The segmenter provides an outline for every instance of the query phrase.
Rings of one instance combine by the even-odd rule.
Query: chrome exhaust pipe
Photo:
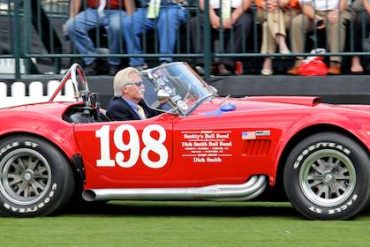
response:
[[[224,200],[233,201],[250,200],[261,194],[267,186],[267,178],[264,176],[253,176],[245,184],[231,185],[232,184],[225,185],[221,184],[202,187],[178,188],[151,188],[129,189],[131,188],[123,189],[95,189],[83,191],[82,196],[85,201],[95,201],[102,200],[106,201],[111,200],[217,200],[226,201]]]

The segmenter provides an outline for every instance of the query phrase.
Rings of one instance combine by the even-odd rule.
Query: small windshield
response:
[[[168,103],[172,105],[172,107],[179,111],[182,115],[186,115],[192,112],[198,105],[211,96],[215,94],[213,90],[197,75],[189,65],[185,63],[178,62],[159,66],[148,71],[148,78],[153,85],[156,92],[161,89],[169,94],[170,98]]]

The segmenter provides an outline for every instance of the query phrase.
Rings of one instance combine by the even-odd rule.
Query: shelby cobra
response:
[[[167,100],[162,114],[149,119],[130,121],[109,121],[96,101],[96,94],[90,92],[82,68],[76,64],[69,70],[49,102],[11,107],[0,110],[0,213],[5,216],[28,217],[49,215],[54,213],[69,201],[74,193],[78,193],[86,201],[133,200],[192,200],[247,201],[275,188],[284,188],[282,193],[303,216],[313,219],[347,219],[355,216],[369,204],[370,198],[370,105],[333,105],[321,103],[318,97],[266,97],[222,98],[217,96],[216,90],[205,83],[186,63],[172,63],[144,71],[142,76],[146,89],[146,101],[153,107],[158,107],[159,100]],[[68,82],[72,82],[76,98],[75,102],[56,102],[55,97]]]

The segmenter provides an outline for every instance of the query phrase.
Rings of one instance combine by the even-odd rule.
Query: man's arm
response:
[[[212,6],[209,6],[209,15],[211,27],[215,29],[220,27],[220,19],[217,15]],[[204,0],[199,0],[199,6],[200,10],[204,11]]]
[[[248,10],[251,4],[251,0],[243,0],[241,5],[234,9],[231,15],[231,20],[232,26],[236,21],[244,12]]]
[[[76,16],[79,12],[82,4],[82,0],[72,0],[70,1],[69,10],[69,17],[72,18]]]
[[[330,23],[334,23],[338,22],[340,16],[342,12],[346,10],[348,6],[348,4],[347,0],[340,0],[338,6],[329,12],[327,16]]]
[[[369,0],[363,0],[364,9],[365,9],[369,16],[370,16],[370,5]]]
[[[313,7],[312,6],[312,2],[304,2],[302,5],[302,10],[303,14],[307,16],[309,19],[314,20],[320,20],[323,18],[315,14],[315,11]]]
[[[124,6],[126,11],[128,15],[131,15],[135,10],[136,9],[135,2],[134,0],[124,0]]]

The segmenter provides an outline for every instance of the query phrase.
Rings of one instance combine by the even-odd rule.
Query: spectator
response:
[[[363,47],[362,40],[368,38],[369,33],[370,21],[369,17],[370,13],[370,4],[368,0],[355,0],[353,4],[352,3],[352,8],[354,11],[355,16],[354,21],[354,34],[360,36],[360,38],[354,38],[354,52],[364,52]],[[351,61],[351,65],[350,72],[353,74],[362,74],[364,71],[362,64],[361,66],[361,61],[359,56],[354,56]]]
[[[311,31],[315,28],[320,29],[325,29],[330,52],[334,53],[343,51],[345,38],[345,17],[344,12],[347,7],[347,0],[301,0],[300,4],[301,4],[303,14],[297,16],[293,18],[291,29],[292,41],[291,45],[293,53],[300,53],[304,52],[304,45],[305,31]],[[341,74],[341,56],[330,56],[330,66],[328,72],[330,74],[336,75]],[[288,70],[288,74],[297,75],[299,66],[302,61],[303,57],[297,57],[294,67]]]
[[[121,9],[126,9],[128,13],[133,12],[130,8],[129,0],[87,0],[86,8],[83,11],[79,12],[82,6],[82,0],[71,0],[70,5],[70,17],[67,21],[64,27],[70,39],[80,54],[97,54],[96,49],[94,44],[87,32],[102,25],[106,30],[108,35],[109,48],[111,54],[120,54],[119,46],[122,30],[121,25],[121,20],[126,16],[126,12]],[[102,74],[102,68],[97,65],[95,57],[84,57],[83,59],[86,67],[85,72],[89,75]],[[115,75],[119,68],[121,59],[114,57],[108,59],[110,75]]]
[[[159,53],[163,55],[169,54],[173,54],[175,46],[177,30],[182,23],[186,21],[187,17],[187,10],[176,1],[158,0],[141,0],[139,8],[131,15],[126,18],[123,22],[124,30],[124,36],[126,41],[127,49],[129,54],[142,54],[143,52],[141,46],[140,36],[150,30],[155,28],[158,32],[159,46]],[[129,60],[130,66],[137,68],[140,70],[147,68],[144,58],[132,57]],[[159,58],[161,63],[172,62],[173,58],[169,56],[163,56]]]
[[[262,29],[263,29],[262,42],[261,53],[264,54],[275,53],[276,45],[278,45],[279,51],[282,54],[289,54],[290,52],[286,42],[286,29],[290,27],[291,20],[300,13],[300,8],[298,0],[256,0],[257,10],[257,19],[261,22],[263,22]],[[273,75],[272,62],[272,58],[267,56],[264,60],[263,66],[261,72],[262,75]]]
[[[147,105],[143,99],[144,97],[145,88],[142,80],[139,73],[141,73],[135,68],[129,67],[119,71],[115,76],[113,81],[114,97],[110,101],[108,105],[106,114],[110,119],[114,121],[131,120],[137,120],[144,119],[158,115],[163,112],[152,109]]]
[[[253,17],[251,12],[248,10],[252,0],[210,0],[210,8],[209,12],[210,24],[212,29],[211,34],[213,40],[221,32],[225,31],[229,34],[226,43],[226,53],[239,53],[243,52],[242,48],[248,38]],[[196,53],[203,53],[203,46],[204,14],[201,13],[189,21],[190,32],[192,43]],[[234,69],[234,60],[229,58],[221,58],[218,67],[218,75],[230,75]],[[201,74],[203,73],[204,58],[200,58],[195,61],[197,71]],[[204,10],[204,0],[199,0],[199,7],[202,13]],[[220,7],[220,2],[222,3]]]

